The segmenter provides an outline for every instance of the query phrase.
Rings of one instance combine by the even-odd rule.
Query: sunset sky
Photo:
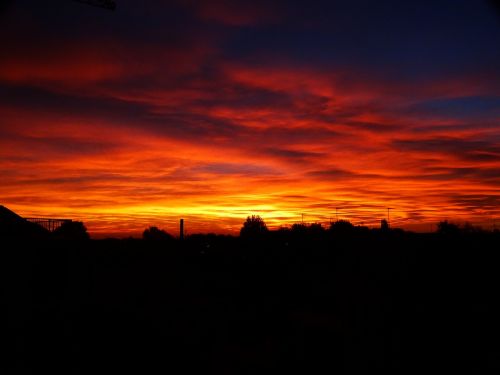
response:
[[[192,1],[116,0],[117,10],[111,11],[68,0],[14,0],[0,5],[0,203],[23,216],[61,217],[83,220],[93,237],[139,235],[147,226],[156,225],[176,235],[178,219],[185,218],[187,234],[198,232],[237,233],[247,215],[260,214],[271,228],[302,221],[327,223],[337,216],[361,225],[378,226],[390,206],[392,225],[413,230],[428,230],[439,220],[469,221],[490,229],[495,221],[500,228],[500,12],[491,0],[405,1]]]

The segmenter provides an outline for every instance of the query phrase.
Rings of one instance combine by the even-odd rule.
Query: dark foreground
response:
[[[298,372],[306,374],[335,373],[367,373],[378,369],[397,374],[464,371],[471,373],[500,373],[500,319],[498,299],[500,248],[499,236],[482,234],[448,238],[435,235],[374,235],[363,238],[279,239],[245,242],[229,238],[201,237],[183,242],[95,241],[84,243],[54,242],[31,244],[3,244],[0,256],[5,317],[2,332],[5,343],[3,366],[11,373],[91,373],[105,371],[135,370],[139,373],[190,373],[249,374]]]

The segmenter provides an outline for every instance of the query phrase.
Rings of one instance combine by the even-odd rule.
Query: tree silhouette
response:
[[[146,240],[159,241],[163,241],[172,240],[173,236],[169,234],[165,231],[155,226],[154,226],[147,228],[143,233],[143,239]]]
[[[390,227],[389,229],[389,224],[387,220],[386,219],[382,219],[381,221],[381,225],[380,229],[385,232],[389,231]]]
[[[253,216],[248,216],[242,227],[240,231],[240,236],[246,238],[254,238],[262,236],[268,232],[267,226],[264,221],[260,216],[256,215],[251,215]]]
[[[53,232],[54,237],[59,239],[70,240],[82,241],[89,240],[90,237],[84,224],[80,221],[66,221],[59,227]]]
[[[325,229],[323,227],[321,223],[313,223],[309,226],[308,231],[313,235],[318,236],[324,233]]]
[[[302,223],[294,223],[291,227],[291,233],[294,235],[305,235],[307,231],[307,227],[306,224]]]
[[[451,223],[446,220],[438,223],[437,228],[437,233],[444,235],[457,235],[461,232],[460,228],[457,224]]]
[[[354,226],[350,221],[346,220],[339,220],[335,222],[333,222],[330,226],[330,230],[332,233],[339,234],[345,234],[352,233],[354,229]]]
[[[469,233],[467,234],[476,233],[483,233],[484,231],[484,229],[480,226],[476,226],[469,222],[465,222],[462,228],[461,229],[463,233]]]

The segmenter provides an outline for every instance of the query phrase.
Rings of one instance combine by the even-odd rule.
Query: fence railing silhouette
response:
[[[72,222],[72,220],[70,219],[63,219],[41,218],[26,218],[24,219],[28,221],[39,225],[51,232],[52,232],[63,225],[64,223],[68,222]]]

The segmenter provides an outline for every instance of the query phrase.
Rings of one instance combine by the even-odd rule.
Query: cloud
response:
[[[374,42],[386,39],[388,28],[365,28],[374,21],[347,5],[289,3],[193,2],[149,2],[144,5],[125,0],[116,13],[103,15],[92,8],[65,5],[59,18],[34,1],[14,3],[9,9],[9,19],[0,26],[2,33],[12,36],[0,53],[0,168],[3,180],[0,190],[1,202],[25,215],[62,216],[84,219],[93,234],[139,233],[148,225],[165,223],[176,226],[179,217],[186,217],[193,231],[237,232],[245,215],[261,213],[272,228],[299,220],[303,212],[309,221],[328,222],[337,207],[344,218],[377,226],[388,205],[394,208],[394,222],[410,227],[454,216],[472,221],[485,215],[498,216],[498,195],[500,168],[500,146],[497,98],[499,84],[491,52],[451,40],[455,55],[433,52],[434,42],[422,46],[420,36],[404,25],[401,35],[392,35],[387,49]],[[401,43],[411,40],[415,49],[401,57]],[[490,27],[487,20],[477,25],[476,41]],[[355,28],[342,17],[358,15]],[[439,24],[430,22],[424,41]],[[467,65],[458,57],[474,52]],[[416,52],[425,54],[415,60]]]
[[[458,159],[462,159],[472,161],[497,161],[500,154],[500,144],[491,140],[481,139],[467,139],[447,137],[443,138],[418,139],[412,140],[397,140],[393,141],[393,145],[398,149],[420,153],[448,155]]]
[[[194,1],[183,1],[179,2],[194,10],[198,17],[206,21],[220,23],[224,25],[235,27],[250,26],[255,26],[260,24],[277,23],[280,19],[280,13],[276,3],[261,1],[253,1],[251,4],[245,1],[234,0]]]

